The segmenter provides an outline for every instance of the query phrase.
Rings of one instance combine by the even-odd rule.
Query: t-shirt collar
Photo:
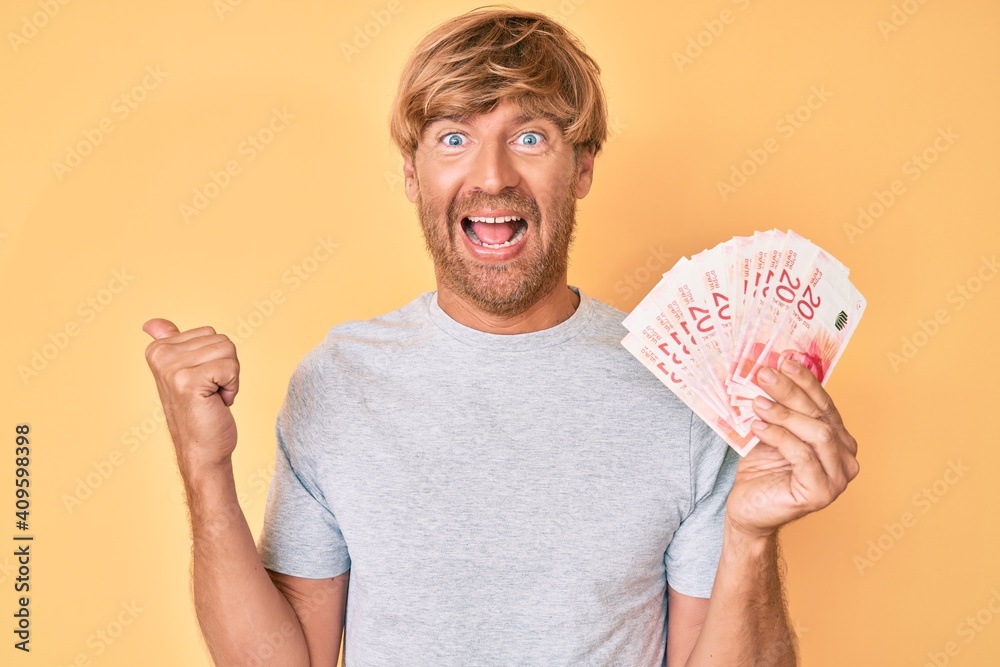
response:
[[[580,296],[580,302],[573,314],[566,320],[546,329],[532,332],[516,334],[498,334],[486,332],[467,326],[455,320],[440,307],[437,300],[437,291],[428,292],[428,314],[433,323],[444,332],[453,338],[472,347],[488,349],[523,350],[540,348],[564,342],[581,331],[591,320],[593,312],[592,298],[575,286],[569,284],[568,288]]]

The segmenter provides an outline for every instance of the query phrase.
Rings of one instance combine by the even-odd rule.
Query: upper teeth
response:
[[[517,221],[517,220],[521,219],[516,216],[487,217],[478,216],[476,217],[469,217],[468,219],[473,222],[498,223]]]

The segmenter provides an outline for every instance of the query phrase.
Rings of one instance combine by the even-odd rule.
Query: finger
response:
[[[239,363],[235,358],[226,356],[200,365],[196,367],[206,373],[207,377],[218,387],[218,392],[226,406],[230,406],[234,403],[235,397],[239,390]]]
[[[165,341],[162,343],[171,346],[171,351],[175,354],[183,354],[188,355],[202,348],[222,344],[228,343],[230,351],[235,355],[235,346],[227,335],[223,334],[206,333],[192,337],[182,338],[190,332],[185,332],[175,337]],[[211,327],[206,327],[203,329],[211,329]]]
[[[232,404],[238,391],[239,364],[233,342],[225,335],[218,334],[211,336],[205,336],[176,343],[165,341],[158,344],[169,346],[169,354],[166,347],[160,349],[169,356],[158,363],[151,361],[151,366],[157,365],[167,377],[173,376],[177,380],[182,374],[185,379],[195,380],[201,392],[208,391],[207,395],[218,391],[227,406]],[[206,379],[211,380],[211,384],[205,383]],[[211,375],[206,375],[206,371],[211,371]]]
[[[191,367],[217,359],[231,358],[236,359],[236,351],[235,346],[229,338],[224,335],[219,334],[209,337],[202,337],[183,342],[175,345],[184,355],[184,366]]]
[[[776,402],[810,417],[819,418],[821,413],[818,407],[804,390],[789,376],[769,366],[765,366],[758,371],[755,377],[757,385],[766,392],[768,396]]]
[[[227,356],[210,359],[202,363],[185,367],[177,371],[173,380],[174,385],[181,394],[189,396],[199,396],[207,399],[218,392],[226,405],[232,405],[235,396],[239,389],[239,363],[235,358]]]
[[[155,338],[150,341],[145,350],[145,357],[151,368],[163,367],[175,358],[174,352],[178,351],[176,346],[189,340],[194,340],[201,337],[216,336],[213,328],[208,326],[190,330],[180,333],[170,334],[178,330],[172,322],[158,318],[144,323],[143,329]]]
[[[812,372],[793,359],[786,357],[779,370],[793,381],[810,399],[819,411],[821,415],[833,423],[843,425],[841,417],[832,399]]]
[[[180,333],[174,324],[168,320],[160,318],[155,318],[144,323],[143,329],[157,340],[168,338],[171,343],[180,342],[201,336],[216,334],[215,328],[209,326],[205,326],[194,328]]]
[[[145,322],[142,327],[143,331],[150,335],[155,339],[159,339],[179,333],[178,328],[171,321],[161,318],[154,318]]]
[[[813,447],[825,472],[833,481],[835,485],[845,486],[848,480],[849,460],[854,458],[843,438],[846,431],[820,419],[812,418],[777,403],[772,402],[763,397],[757,397],[753,402],[755,414],[764,421],[781,427],[803,442]]]
[[[842,430],[842,440],[852,455],[856,455],[858,451],[858,445],[856,439],[845,429],[842,417],[832,399],[817,378],[810,370],[793,359],[787,357],[781,367],[782,374],[786,375],[809,396],[822,418]],[[854,472],[852,478],[858,473]]]
[[[789,489],[798,506],[809,511],[814,511],[828,505],[836,496],[833,486],[816,454],[815,450],[782,427],[761,421],[753,421],[750,426],[761,442],[775,447],[792,467],[792,476]]]

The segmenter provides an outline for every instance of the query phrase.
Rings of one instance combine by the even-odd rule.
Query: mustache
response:
[[[457,223],[465,212],[482,208],[495,209],[512,209],[528,220],[540,221],[540,210],[535,200],[519,192],[513,190],[496,195],[480,192],[475,192],[463,198],[454,200],[448,207],[447,216],[449,220]]]

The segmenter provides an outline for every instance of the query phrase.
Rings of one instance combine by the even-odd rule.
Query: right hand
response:
[[[218,334],[210,325],[181,332],[170,320],[155,318],[145,322],[142,329],[155,339],[146,347],[145,357],[153,373],[182,474],[209,465],[228,463],[237,441],[237,428],[230,408],[238,391],[239,369],[235,346],[226,335]]]

